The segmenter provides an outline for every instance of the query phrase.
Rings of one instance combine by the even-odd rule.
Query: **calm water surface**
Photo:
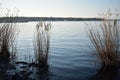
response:
[[[50,32],[50,49],[49,56],[50,74],[50,80],[89,80],[90,77],[96,74],[96,73],[99,68],[99,64],[97,63],[96,65],[96,56],[91,54],[89,46],[90,46],[90,40],[89,40],[87,35],[86,34],[86,30],[88,26],[85,25],[85,23],[89,23],[93,24],[95,23],[99,24],[99,22],[95,21],[97,22],[51,22],[53,27],[52,28]],[[37,22],[31,22],[27,23],[19,23],[19,30],[20,32],[18,38],[17,44],[17,48],[18,54],[17,53],[18,59],[18,61],[26,61],[31,62],[32,58],[34,60],[33,42],[34,36],[34,31],[36,23]]]

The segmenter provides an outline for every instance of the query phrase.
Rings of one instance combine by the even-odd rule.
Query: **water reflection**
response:
[[[120,76],[119,78],[120,72],[120,68],[112,66],[113,67],[105,68],[106,69],[100,68],[96,74],[89,79],[91,80],[120,80]]]
[[[50,75],[52,74],[50,72],[44,73],[39,72],[35,75],[36,77],[36,79],[34,80],[51,80],[52,77]]]

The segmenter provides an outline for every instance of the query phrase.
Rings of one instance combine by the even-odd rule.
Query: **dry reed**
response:
[[[12,52],[13,52],[13,46],[17,35],[16,34],[17,29],[16,24],[15,22],[14,24],[14,18],[12,18],[11,21],[12,22],[6,23],[8,22],[2,23],[0,23],[0,60],[4,61],[9,60],[10,57]],[[13,13],[12,15],[9,11],[6,13],[6,17],[10,18],[14,16],[13,15]]]
[[[107,67],[114,66],[120,62],[119,56],[120,52],[119,53],[120,47],[120,25],[118,25],[118,20],[116,19],[111,20],[109,19],[111,16],[112,15],[110,11],[109,12],[108,10],[107,15],[102,16],[104,17],[104,20],[100,23],[102,24],[98,26],[100,27],[96,29],[96,30],[92,28],[88,30],[88,34],[91,41],[95,49],[96,53],[101,61],[102,65],[102,67],[106,68]]]
[[[50,38],[49,33],[50,35],[49,30],[51,29],[51,25],[52,24],[48,23],[47,24],[43,22],[39,22],[36,26],[34,38],[34,46],[35,58],[37,62],[38,66],[39,64],[39,69],[44,71],[47,70],[48,64],[48,60],[49,46],[50,42],[49,41]]]

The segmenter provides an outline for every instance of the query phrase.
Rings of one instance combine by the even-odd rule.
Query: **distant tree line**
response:
[[[36,21],[100,21],[104,19],[100,18],[80,18],[66,17],[0,17],[0,23],[5,22],[23,22]]]

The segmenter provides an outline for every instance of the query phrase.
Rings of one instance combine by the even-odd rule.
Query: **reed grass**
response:
[[[15,42],[15,36],[16,38],[15,33],[16,28],[13,23],[6,23],[1,26],[0,27],[1,27],[0,30],[0,53],[2,56],[3,57],[6,59],[10,57],[10,49],[12,48],[13,44],[14,40]]]
[[[48,64],[48,57],[50,42],[50,33],[49,32],[51,28],[51,24],[50,23],[40,22],[36,25],[36,26],[34,38],[34,48],[35,58],[37,62],[38,66],[39,64],[39,69],[45,71],[47,70]]]
[[[17,30],[16,23],[14,23],[14,18],[10,20],[12,21],[8,23],[7,22],[3,23],[0,23],[0,60],[7,61],[5,60],[9,60],[10,57],[12,52],[13,52],[14,49],[13,48],[14,43],[16,39],[16,35],[17,37],[16,32]],[[9,10],[6,15],[6,17],[11,17],[14,15],[10,13],[9,14]]]
[[[106,15],[102,16],[104,17],[104,19],[101,23],[96,30],[92,28],[89,28],[88,33],[88,34],[93,46],[94,46],[96,53],[101,61],[102,67],[106,68],[107,67],[114,66],[120,62],[120,55],[119,57],[120,52],[119,49],[120,51],[120,24],[119,26],[118,21],[117,19],[112,20],[108,20],[112,15],[109,10]]]

